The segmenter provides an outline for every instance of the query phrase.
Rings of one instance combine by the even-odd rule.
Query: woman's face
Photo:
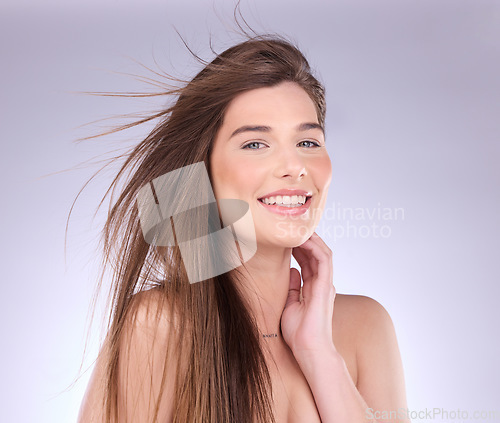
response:
[[[299,85],[291,82],[283,82],[276,86],[256,89],[245,92],[234,98],[227,108],[222,125],[217,134],[210,158],[212,183],[216,199],[240,199],[249,203],[258,244],[278,245],[289,248],[300,245],[311,236],[318,224],[324,207],[331,178],[331,162],[326,149],[324,133],[320,127],[313,101]]]

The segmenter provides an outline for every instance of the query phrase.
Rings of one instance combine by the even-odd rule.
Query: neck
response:
[[[243,278],[239,282],[242,293],[247,301],[252,312],[256,319],[259,331],[263,339],[270,342],[282,340],[280,325],[281,315],[285,306],[288,295],[291,257],[292,248],[277,248],[267,249],[260,247],[257,252],[245,265],[238,268],[242,273]]]
[[[261,335],[265,338],[277,338],[278,336],[278,334],[276,333],[272,333],[268,334],[263,334]]]

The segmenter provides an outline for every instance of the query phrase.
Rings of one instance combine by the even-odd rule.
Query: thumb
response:
[[[285,308],[289,305],[300,301],[299,297],[300,295],[300,287],[301,289],[300,283],[301,279],[300,272],[295,268],[291,268],[290,273],[290,278],[289,289],[286,303]]]

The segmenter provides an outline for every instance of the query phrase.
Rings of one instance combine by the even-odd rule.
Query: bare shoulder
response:
[[[349,330],[357,329],[363,331],[375,325],[391,323],[391,319],[388,312],[379,302],[372,298],[366,296],[360,295],[336,294],[334,309],[334,322],[342,326],[349,326]]]
[[[173,308],[170,307],[164,295],[159,289],[155,288],[139,292],[134,295],[131,301],[130,307],[126,317],[125,324],[126,329],[133,330],[138,330],[142,332],[148,332],[154,330],[159,332],[157,336],[166,336],[166,334],[178,329],[178,316]]]
[[[362,374],[364,365],[359,362],[363,360],[363,351],[369,350],[370,346],[368,341],[372,334],[382,331],[387,330],[387,325],[391,323],[389,315],[383,306],[378,302],[370,297],[359,295],[336,294],[334,306],[332,325],[333,330],[332,335],[333,341],[336,348],[343,358],[353,381],[356,386]]]
[[[338,342],[340,346],[339,352],[349,351],[351,355],[346,355],[356,364],[351,362],[350,366],[355,368],[355,385],[367,404],[374,409],[383,410],[394,410],[406,407],[406,394],[402,362],[394,325],[391,317],[386,309],[378,301],[366,296],[336,294],[333,323],[334,327],[334,342]],[[353,353],[355,358],[352,360]]]
[[[167,347],[176,327],[175,313],[171,312],[160,290],[152,289],[134,295],[124,318],[121,332],[116,347],[118,353],[115,359],[111,353],[110,342],[106,339],[98,358],[80,410],[79,423],[97,423],[104,422],[103,400],[107,394],[106,369],[110,361],[118,360],[116,386],[119,421],[149,421],[151,410],[155,409],[154,400],[161,395],[165,400],[160,402],[159,417],[167,422],[172,412],[173,384],[168,382],[162,387],[164,374],[168,375],[167,380],[175,380],[177,354],[166,356]]]
[[[392,328],[392,322],[388,312],[378,301],[366,296],[358,295],[336,294],[334,306],[333,321],[333,333],[335,345],[339,344],[342,348],[351,350],[359,348],[367,334],[374,330],[386,330]]]

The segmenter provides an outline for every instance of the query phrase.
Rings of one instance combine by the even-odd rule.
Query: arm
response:
[[[407,402],[403,366],[393,323],[387,311],[377,302],[367,297],[359,297],[365,312],[364,320],[365,324],[359,329],[357,361],[358,365],[358,379],[357,388],[370,407],[380,416],[379,421],[386,422],[411,422],[407,416]]]
[[[332,252],[320,237],[315,233],[299,247],[293,249],[294,256],[301,267],[303,280],[302,297],[300,299],[300,274],[297,269],[291,269],[289,294],[281,320],[281,325],[283,336],[293,353],[311,388],[319,413],[324,423],[379,422],[408,422],[402,414],[397,415],[398,409],[406,408],[405,394],[402,367],[394,329],[391,319],[383,307],[375,301],[365,297],[357,296],[356,303],[349,312],[347,320],[352,320],[352,332],[355,336],[358,377],[357,388],[353,383],[343,359],[335,347],[333,339],[333,326],[334,302],[336,294],[333,282]]]
[[[320,414],[324,422],[409,422],[405,412],[407,408],[403,370],[393,323],[387,311],[377,302],[367,297],[353,296],[351,311],[363,316],[356,321],[355,328],[357,335],[356,348],[358,374],[357,387],[353,382],[342,357],[336,350],[332,340],[332,347],[308,353],[298,353],[296,358],[311,388]]]
[[[295,357],[303,373],[307,380],[313,394],[322,422],[326,423],[335,422],[360,422],[373,423],[377,421],[366,417],[366,410],[369,408],[354,385],[343,360],[340,354],[333,347],[330,349],[319,350],[311,354],[297,354]]]

